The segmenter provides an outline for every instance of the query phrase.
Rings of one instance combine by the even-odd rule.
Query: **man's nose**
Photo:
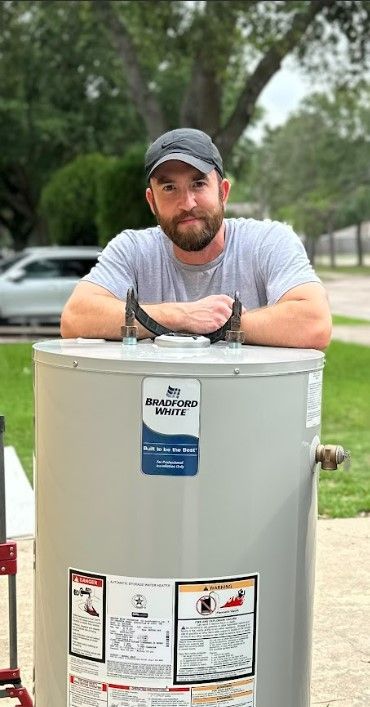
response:
[[[190,189],[183,189],[179,196],[179,206],[184,210],[189,211],[197,205],[197,203],[194,192]]]

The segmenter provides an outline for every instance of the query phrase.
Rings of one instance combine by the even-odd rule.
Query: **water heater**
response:
[[[36,548],[35,623],[35,690],[37,707],[218,707],[309,707],[312,616],[317,505],[315,451],[318,445],[324,354],[311,350],[226,345],[222,342],[212,346],[202,337],[160,337],[133,345],[95,340],[55,340],[34,345],[35,376]]]

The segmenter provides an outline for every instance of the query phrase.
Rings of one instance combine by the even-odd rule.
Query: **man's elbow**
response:
[[[331,340],[332,332],[332,324],[331,317],[322,317],[315,322],[310,333],[310,348],[311,348],[323,351],[329,346]]]
[[[60,324],[60,332],[62,338],[74,338],[79,335],[76,324],[76,318],[73,313],[72,309],[67,302],[62,312]]]

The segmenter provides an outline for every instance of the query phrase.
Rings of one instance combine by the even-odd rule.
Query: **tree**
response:
[[[0,107],[0,233],[11,234],[18,249],[31,238],[47,239],[47,232],[38,212],[39,194],[52,173],[78,155],[97,151],[103,154],[121,156],[130,144],[151,140],[165,129],[181,125],[201,128],[214,137],[228,165],[232,164],[232,152],[255,115],[256,103],[263,89],[287,56],[294,54],[309,69],[319,58],[322,71],[329,65],[328,74],[343,82],[343,76],[354,80],[353,73],[367,67],[369,58],[365,51],[370,22],[370,3],[365,0],[256,0],[160,1],[112,0],[8,0],[0,4],[0,80],[3,88]],[[329,59],[345,47],[345,71],[341,68],[339,77]]]
[[[257,201],[267,205],[271,216],[290,221],[298,231],[305,234],[308,239],[314,239],[323,233],[328,233],[331,238],[331,253],[333,265],[335,256],[332,233],[335,228],[362,220],[369,211],[366,199],[370,186],[370,134],[369,127],[370,87],[362,84],[357,91],[337,91],[333,97],[319,94],[305,101],[300,110],[281,127],[269,132],[256,158],[252,177],[254,194]]]
[[[338,218],[338,228],[355,225],[356,227],[356,236],[357,264],[363,266],[363,257],[364,253],[362,233],[362,225],[364,221],[370,219],[370,184],[359,184],[348,196],[346,200],[339,209]]]
[[[46,0],[37,3],[21,0],[16,1],[0,2],[0,19],[2,30],[0,37],[0,78],[2,90],[0,105],[0,242],[2,234],[11,234],[15,248],[20,249],[33,237],[40,243],[47,241],[48,236],[45,222],[38,208],[41,190],[55,170],[66,164],[78,154],[98,151],[104,154],[123,154],[125,147],[142,136],[143,126],[127,96],[123,78],[116,64],[114,53],[106,44],[99,25],[88,2]]]
[[[91,0],[94,8],[115,48],[127,80],[131,99],[142,118],[149,138],[153,139],[172,126],[173,113],[165,110],[169,84],[178,89],[176,94],[178,105],[175,125],[186,125],[202,129],[211,134],[227,160],[234,147],[252,119],[258,97],[271,78],[280,68],[285,57],[294,52],[308,65],[319,55],[323,64],[329,61],[329,53],[321,48],[330,47],[330,54],[335,54],[341,42],[346,44],[348,66],[351,73],[366,61],[366,39],[370,25],[370,4],[365,1],[320,0],[279,2],[226,2],[221,0],[189,3],[176,1],[172,2],[112,2],[108,0]]]

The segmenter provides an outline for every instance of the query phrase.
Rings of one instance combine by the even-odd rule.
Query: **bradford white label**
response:
[[[144,379],[142,399],[142,443],[141,466],[143,473],[153,475],[191,476],[198,473],[199,444],[200,390],[200,383],[197,379],[157,378],[152,377]]]

